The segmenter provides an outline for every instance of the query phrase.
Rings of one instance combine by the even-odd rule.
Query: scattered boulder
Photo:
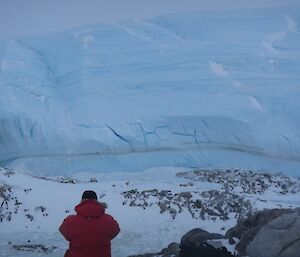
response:
[[[251,243],[247,247],[247,254],[252,257],[299,257],[300,249],[300,207],[291,212],[285,213],[270,222],[262,228],[258,232]]]
[[[180,250],[180,257],[234,257],[225,247],[217,248],[205,242],[198,245],[191,245],[187,247],[181,247]]]
[[[190,172],[183,172],[177,173],[177,176],[181,177],[195,181],[198,181],[221,184],[224,189],[229,192],[235,191],[238,189],[240,193],[255,194],[261,195],[268,190],[279,193],[284,195],[290,193],[296,193],[300,191],[300,179],[293,177],[285,176],[281,174],[272,174],[268,173],[256,172],[249,170],[243,170],[237,169],[233,170],[221,169],[217,169],[203,169],[197,170]]]
[[[200,228],[195,228],[185,234],[181,239],[181,246],[185,246],[193,244],[197,245],[207,241],[208,240],[219,239],[223,239],[224,237],[223,235],[214,233],[210,233]]]
[[[17,214],[20,210],[20,206],[22,206],[22,202],[20,202],[18,198],[14,195],[13,187],[2,182],[0,182],[0,223],[6,221],[10,222],[12,219],[13,215]]]
[[[187,233],[181,238],[180,251],[180,257],[202,257],[200,256],[207,257],[229,257],[233,256],[227,249],[220,244],[218,246],[211,240],[222,239],[225,237],[219,234],[214,233],[210,233],[200,228],[197,228],[192,230]]]
[[[215,243],[220,243],[218,242],[214,242],[211,240],[222,239],[225,237],[219,234],[214,233],[210,233],[200,228],[197,228],[190,231],[184,235],[181,239],[181,244],[175,243],[176,242],[170,243],[168,247],[163,249],[159,252],[154,253],[150,253],[128,256],[131,257],[202,257],[200,256],[207,257],[232,257],[233,255],[226,250],[227,249],[220,244],[217,248]]]
[[[58,248],[54,246],[47,246],[40,244],[23,244],[19,245],[13,244],[12,247],[13,248],[18,251],[25,251],[41,253],[47,253],[47,254],[51,253]]]
[[[132,207],[141,207],[145,209],[154,205],[158,205],[161,214],[165,213],[169,213],[172,218],[175,219],[177,215],[186,210],[191,214],[192,218],[206,220],[206,219],[217,220],[215,219],[225,220],[229,219],[230,214],[234,214],[238,217],[243,217],[252,212],[252,206],[250,201],[243,196],[230,192],[222,190],[212,190],[200,192],[194,192],[188,191],[177,193],[167,190],[160,190],[155,189],[140,191],[137,188],[123,192],[122,194],[125,199],[122,204]]]

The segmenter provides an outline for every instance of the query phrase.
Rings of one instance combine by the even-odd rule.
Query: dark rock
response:
[[[46,207],[42,206],[37,206],[36,208],[35,206],[35,211],[38,212],[44,213],[46,211]]]
[[[198,245],[181,246],[180,249],[180,257],[234,257],[225,247],[217,248],[207,243],[204,242]]]
[[[169,243],[168,247],[163,249],[159,254],[163,257],[177,257],[179,256],[180,244],[174,242],[170,244]]]
[[[35,220],[34,219],[34,217],[30,214],[26,214],[25,217],[29,219],[31,221]]]
[[[193,229],[184,235],[181,239],[181,246],[192,245],[190,244],[198,245],[208,240],[217,239],[223,239],[224,237],[223,235],[214,233],[210,233],[204,230],[199,228],[194,228],[196,229]]]
[[[171,191],[165,190],[159,191],[156,189],[140,191],[134,189],[122,193],[125,199],[122,203],[124,205],[128,205],[131,207],[141,207],[144,209],[153,205],[157,205],[160,209],[160,213],[169,213],[174,220],[178,214],[185,210],[189,211],[193,219],[207,219],[216,220],[217,218],[223,220],[228,220],[230,212],[244,218],[252,209],[250,201],[244,197],[227,191],[212,190],[201,192],[189,192],[172,193]]]
[[[39,244],[28,244],[14,245],[16,244],[12,245],[13,248],[18,251],[26,251],[42,253],[51,253],[58,248],[54,246],[47,246]]]
[[[192,196],[191,192],[181,192],[180,194],[179,192],[179,197],[187,198],[191,198]]]
[[[243,193],[257,194],[261,194],[275,186],[276,189],[272,188],[272,190],[281,194],[296,193],[300,191],[300,179],[286,176],[278,174],[271,174],[265,173],[255,172],[248,170],[238,170],[210,169],[203,169],[199,170],[196,170],[192,172],[183,172],[177,173],[177,176],[182,177],[195,181],[200,181],[212,183],[216,183],[221,184],[224,189],[229,192],[233,191],[234,188],[241,188]]]
[[[0,168],[3,169],[3,175],[9,177],[15,175],[15,172],[9,169],[4,168]]]
[[[215,243],[210,240],[219,239],[223,239],[225,236],[218,234],[214,233],[210,233],[200,228],[197,228],[192,230],[187,233],[181,238],[180,251],[179,257],[229,257],[234,256],[229,252],[228,252],[226,248],[222,247],[218,248],[214,247]]]
[[[12,191],[12,186],[10,186],[1,182],[0,183],[0,222],[8,221],[12,221],[13,216],[19,212],[20,207],[22,204],[14,194],[13,189]]]
[[[200,228],[197,228],[190,231],[184,235],[181,239],[181,244],[174,242],[168,245],[168,247],[163,249],[159,252],[153,253],[149,253],[127,256],[130,257],[234,257],[230,252],[228,252],[226,248],[222,246],[221,242],[212,240],[223,239],[225,236],[218,234],[214,233],[210,233]]]

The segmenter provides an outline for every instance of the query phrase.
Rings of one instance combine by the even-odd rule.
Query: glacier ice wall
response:
[[[167,15],[144,20],[129,20],[113,23],[96,24],[51,35],[27,37],[0,41],[0,165],[22,168],[41,174],[70,174],[81,171],[135,171],[156,166],[168,165],[195,167],[212,166],[266,169],[296,174],[300,166],[300,25],[300,8],[276,8],[230,11],[216,11]]]

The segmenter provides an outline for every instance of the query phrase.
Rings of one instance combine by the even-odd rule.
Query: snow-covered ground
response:
[[[223,234],[236,223],[238,214],[234,211],[253,210],[268,208],[291,208],[300,206],[300,179],[236,170],[228,171],[211,169],[194,172],[185,168],[161,167],[135,173],[120,173],[106,174],[84,173],[78,174],[72,178],[56,177],[39,177],[26,173],[22,173],[0,168],[0,201],[5,200],[0,209],[1,218],[0,227],[0,256],[56,256],[61,256],[67,247],[67,243],[59,233],[58,228],[64,217],[74,212],[73,208],[79,201],[84,190],[95,190],[100,199],[108,204],[107,213],[111,214],[120,222],[121,232],[113,242],[113,257],[125,257],[131,254],[159,251],[173,241],[179,242],[182,235],[191,229],[198,227],[209,231]],[[25,245],[40,244],[56,248],[50,253],[44,253],[20,251],[15,250],[14,246]]]
[[[300,59],[299,7],[272,8],[228,11],[210,11],[195,13],[165,15],[144,20],[132,20],[90,25],[56,34],[5,40],[0,41],[0,161],[2,166],[28,170],[40,175],[70,175],[78,172],[93,171],[138,171],[161,166],[208,167],[235,167],[259,170],[275,170],[297,174],[300,167],[299,99]]]
[[[44,253],[17,251],[14,246],[41,244],[54,248],[47,256],[62,256],[67,244],[57,230],[64,217],[71,213],[85,189],[95,190],[108,205],[107,211],[120,222],[121,233],[113,242],[114,257],[125,257],[130,254],[157,251],[179,238],[191,228],[200,227],[209,231],[223,233],[234,224],[239,215],[244,215],[247,211],[266,208],[299,206],[299,179],[265,175],[264,171],[278,171],[299,177],[300,163],[300,86],[300,7],[273,8],[227,11],[213,11],[185,14],[173,14],[142,20],[133,20],[90,25],[56,34],[4,40],[0,41],[0,166],[12,168],[12,172],[0,167],[0,200],[4,200],[0,208],[0,256],[44,256]],[[185,172],[206,167],[215,168],[204,172]],[[223,167],[232,171],[228,172],[215,169]],[[251,174],[247,169],[261,172]]]

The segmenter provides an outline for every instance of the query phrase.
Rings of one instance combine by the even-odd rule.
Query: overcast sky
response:
[[[186,12],[209,9],[252,8],[262,6],[295,5],[300,5],[300,0],[0,0],[0,37],[3,38],[34,34],[46,33],[50,33],[86,24],[104,21],[112,21],[130,18],[142,18],[154,16],[161,14],[177,12]]]

